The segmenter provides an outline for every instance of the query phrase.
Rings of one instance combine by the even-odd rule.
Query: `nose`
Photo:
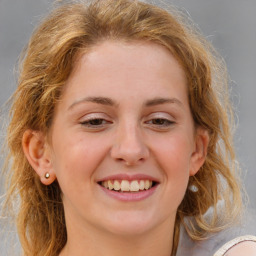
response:
[[[123,163],[128,166],[138,165],[139,164],[146,161],[145,160],[149,157],[149,150],[143,138],[142,132],[141,131],[138,126],[133,125],[135,126],[120,127],[117,132],[116,135],[117,135],[115,140],[111,149],[111,157],[116,161],[122,162]]]

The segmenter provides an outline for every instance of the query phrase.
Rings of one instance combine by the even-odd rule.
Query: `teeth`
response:
[[[116,179],[114,182],[114,190],[118,191],[119,189],[120,191],[120,184]]]
[[[121,191],[130,191],[130,186],[129,181],[125,180],[122,180],[121,185]]]
[[[130,182],[131,181],[125,180],[120,181],[118,180],[107,180],[109,181],[104,181],[100,184],[104,187],[110,190],[120,191],[125,192],[129,192],[129,191],[133,192],[137,192],[141,190],[147,190],[152,187],[152,181],[150,180],[134,180]]]
[[[135,191],[133,192],[139,191],[140,187],[139,189],[139,184],[137,180],[135,180],[131,182],[130,185],[130,191]]]
[[[107,181],[107,182],[108,187],[111,191],[114,187],[111,181]]]
[[[108,188],[108,181],[105,181],[101,184],[106,188]]]
[[[150,184],[149,180],[146,180],[145,183],[145,188],[146,190],[149,189]]]
[[[145,186],[145,184],[144,180],[141,180],[139,185],[139,189],[142,190],[144,190]]]

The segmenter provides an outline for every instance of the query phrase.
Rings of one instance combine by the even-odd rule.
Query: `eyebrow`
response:
[[[81,103],[84,103],[89,102],[103,105],[110,106],[118,106],[118,104],[113,100],[109,98],[105,97],[87,97],[76,101],[68,108],[69,110],[73,108],[75,106]],[[147,107],[151,107],[153,106],[165,104],[167,103],[171,103],[171,104],[175,103],[183,107],[183,105],[181,101],[176,98],[156,98],[149,100],[145,101],[144,105]]]
[[[106,97],[87,97],[76,101],[72,104],[71,105],[68,109],[70,110],[71,109],[75,106],[81,103],[89,102],[94,103],[95,103],[108,106],[114,106],[118,104],[116,103],[111,99]]]
[[[145,106],[149,107],[153,106],[158,105],[169,103],[175,103],[181,106],[182,108],[183,106],[183,105],[181,101],[176,98],[154,98],[154,99],[146,101],[145,104]]]

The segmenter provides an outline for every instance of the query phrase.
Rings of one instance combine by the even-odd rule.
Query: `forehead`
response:
[[[77,94],[82,93],[95,93],[110,94],[114,95],[120,88],[123,92],[132,90],[137,93],[143,93],[157,90],[164,95],[167,88],[178,87],[186,88],[186,77],[182,68],[167,48],[156,43],[140,41],[136,42],[105,41],[93,47],[88,52],[83,54],[78,58],[73,71],[70,76],[66,84],[66,88],[70,98],[75,90]]]
[[[71,77],[75,74],[82,64],[87,63],[87,68],[91,67],[92,68],[96,67],[98,70],[107,68],[105,67],[112,68],[115,66],[109,64],[116,64],[115,69],[120,70],[124,65],[130,69],[138,69],[138,67],[150,68],[154,68],[156,70],[164,70],[162,66],[168,65],[172,66],[169,72],[176,72],[179,68],[179,73],[184,76],[183,69],[176,59],[166,47],[154,42],[138,40],[139,41],[131,41],[111,40],[107,40],[99,43],[81,52],[76,60],[73,71],[70,76]]]

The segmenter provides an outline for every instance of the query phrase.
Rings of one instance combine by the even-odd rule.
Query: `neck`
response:
[[[97,255],[112,256],[131,256],[129,255],[138,256],[153,256],[157,255],[166,256],[170,256],[171,254],[173,243],[173,238],[174,222],[168,219],[168,223],[165,221],[157,227],[142,234],[130,235],[125,235],[115,234],[101,230],[93,230],[93,228],[88,226],[77,229],[73,224],[71,229],[71,226],[67,225],[68,237],[67,243],[59,256],[71,256],[75,255],[78,256],[82,255],[91,256]]]

